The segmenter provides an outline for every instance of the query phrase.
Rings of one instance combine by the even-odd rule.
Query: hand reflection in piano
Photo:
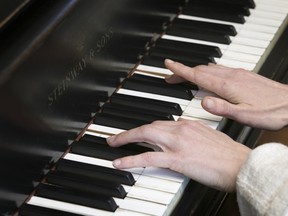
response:
[[[166,168],[182,173],[190,178],[212,187],[229,192],[235,191],[237,175],[241,167],[248,157],[251,150],[247,147],[241,144],[236,142],[222,132],[210,128],[199,121],[184,120],[180,120],[176,122],[168,121],[156,121],[151,124],[132,129],[114,136],[107,139],[109,144],[115,147],[120,146],[126,143],[137,142],[146,142],[160,147],[163,150],[159,152],[149,152],[135,156],[130,156],[115,160],[113,165],[117,168],[124,168],[154,166]],[[203,99],[202,104],[203,108],[212,113],[236,120],[240,122],[251,126],[274,130],[282,128],[288,124],[288,119],[284,119],[288,111],[288,86],[278,83],[246,70],[229,68],[217,65],[199,66],[191,68],[179,63],[169,60],[165,60],[166,67],[171,70],[174,74],[166,79],[168,83],[176,83],[188,80],[207,90],[211,91],[217,94],[219,98],[209,96]]]

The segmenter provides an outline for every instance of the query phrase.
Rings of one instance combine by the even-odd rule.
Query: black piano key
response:
[[[136,110],[135,108],[129,106],[116,104],[112,103],[107,103],[103,105],[101,111],[103,113],[130,118],[140,119],[145,120],[152,122],[156,120],[174,120],[173,116],[170,114],[164,113],[148,110],[144,108],[140,108]]]
[[[103,113],[98,113],[95,115],[95,119],[92,121],[96,124],[111,127],[128,130],[133,128],[141,126],[147,124],[152,123],[148,121],[138,120],[134,119],[115,116]]]
[[[178,18],[174,20],[173,21],[172,29],[175,25],[175,27],[181,27],[189,29],[192,31],[195,29],[204,29],[208,30],[212,32],[216,32],[232,36],[234,36],[238,33],[237,32],[234,26],[232,25],[215,23],[200,21],[193,20],[181,19]]]
[[[135,79],[150,82],[158,83],[159,85],[163,85],[168,84],[170,86],[172,85],[166,82],[163,78],[154,77],[154,76],[145,75],[137,73],[134,73],[133,75],[128,78],[131,79]],[[199,90],[198,86],[189,82],[184,82],[177,85],[173,85],[171,86],[175,86],[175,88],[183,89],[184,91],[189,90]]]
[[[0,215],[6,215],[4,214],[8,212],[12,210],[10,209],[17,209],[17,205],[16,201],[7,200],[3,197],[0,197]],[[2,186],[3,188],[3,185]],[[6,189],[7,191],[7,188]]]
[[[130,143],[117,148],[121,148],[136,151],[134,152],[142,153],[150,151],[152,151],[154,150],[150,148],[145,146],[141,146],[141,143]],[[91,142],[96,144],[107,145],[108,145],[106,139],[106,138],[95,136],[87,134],[84,134],[80,139],[80,141]]]
[[[174,26],[170,28],[165,32],[169,35],[184,37],[194,39],[201,40],[218,43],[225,44],[230,44],[231,42],[231,40],[228,34],[218,33],[219,32],[214,32],[208,29],[193,28],[189,28],[183,27]]]
[[[146,65],[151,66],[162,68],[166,68],[164,62],[164,60],[168,57],[164,56],[165,57],[145,55],[142,59],[142,64]],[[200,65],[207,65],[211,62],[206,60],[202,59],[202,60],[197,59],[197,61],[193,61],[193,59],[192,59],[189,61],[182,61],[184,60],[180,57],[178,57],[173,59],[175,60],[173,61],[177,61],[188,66],[193,67]]]
[[[106,138],[101,137],[97,136],[95,136],[88,134],[84,134],[80,139],[80,141],[91,142],[96,144],[107,145],[108,145]]]
[[[38,196],[55,200],[71,203],[90,207],[104,210],[113,212],[117,209],[117,205],[114,199],[111,197],[100,194],[95,194],[83,192],[75,191],[65,188],[41,183],[37,188],[35,195]]]
[[[66,188],[77,191],[93,193],[98,194],[102,194],[108,196],[120,198],[124,198],[126,196],[126,192],[123,187],[120,183],[110,182],[106,180],[98,180],[84,176],[73,173],[65,172],[57,170],[53,170],[48,173],[46,180],[46,182],[50,184],[54,184]]]
[[[179,104],[171,102],[161,101],[153,99],[145,98],[134,96],[127,95],[114,93],[110,98],[110,102],[125,105],[132,107],[136,109],[144,107],[147,109],[154,111],[159,111],[174,115],[178,115],[178,116],[182,115],[182,110]]]
[[[145,55],[144,56],[142,59],[142,64],[154,67],[165,68],[166,68],[164,62],[165,58],[157,56],[153,56]],[[175,61],[177,61],[181,62],[181,63],[191,67],[194,67],[201,64],[206,65],[210,62],[196,62],[198,63],[193,62],[189,61],[191,62],[184,61],[181,59],[177,59],[179,58],[175,59],[173,60]]]
[[[66,212],[54,209],[51,209],[39,206],[31,205],[27,204],[23,204],[20,208],[19,211],[19,215],[17,216],[61,216],[80,216],[82,215]]]
[[[192,100],[193,96],[192,92],[188,89],[180,85],[170,84],[166,83],[163,79],[163,83],[157,82],[152,82],[144,80],[137,79],[131,78],[127,78],[122,84],[122,88],[144,92],[151,93],[159,95],[163,95],[188,100]]]
[[[98,145],[94,143],[85,142],[81,141],[76,141],[71,144],[71,152],[76,154],[103,159],[112,161],[118,158],[133,155],[135,155],[139,153],[131,150],[118,148],[114,148],[107,145]]]
[[[225,5],[224,7],[217,8],[212,6],[210,7],[207,5],[199,3],[199,1],[195,2],[193,1],[183,9],[182,14],[196,16],[207,18],[216,19],[226,21],[238,23],[242,23],[241,24],[245,23],[245,15],[241,13],[240,14],[236,13],[230,12],[229,7]]]
[[[218,58],[222,56],[222,53],[219,47],[215,46],[205,45],[195,43],[191,43],[179,41],[164,39],[161,38],[156,41],[156,47],[160,47],[168,49],[188,52],[199,54],[204,54],[209,56],[218,57]]]
[[[100,166],[83,163],[69,160],[61,159],[57,162],[56,166],[56,170],[65,171],[63,172],[68,172],[84,176],[98,180],[104,180],[108,182],[112,182],[119,183],[131,186],[135,183],[135,179],[131,173],[123,170],[119,170]]]
[[[188,51],[178,50],[173,50],[170,48],[166,48],[157,46],[152,48],[151,48],[149,53],[149,57],[151,56],[162,57],[163,61],[163,63],[166,58],[173,59],[177,59],[177,61],[182,62],[192,62],[195,64],[200,64],[204,62],[206,64],[210,62],[211,63],[216,63],[214,57],[206,54],[197,53]]]
[[[240,0],[242,1],[236,0],[190,0],[189,3],[190,1],[193,5],[193,2],[197,2],[197,1],[201,3],[207,4],[212,3],[220,5],[223,4],[227,4],[237,6],[251,8],[255,8],[256,5],[255,4],[254,0]]]

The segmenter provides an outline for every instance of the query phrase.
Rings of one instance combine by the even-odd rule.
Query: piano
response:
[[[194,215],[216,215],[229,194],[210,188],[172,171],[153,167],[127,170],[117,170],[112,167],[111,160],[124,155],[157,150],[142,142],[117,149],[108,148],[104,138],[122,131],[158,120],[176,121],[180,118],[202,121],[216,130],[220,130],[252,149],[261,131],[222,117],[209,114],[202,109],[199,103],[204,96],[211,93],[192,85],[167,85],[162,78],[171,72],[164,68],[163,59],[170,58],[191,66],[212,63],[245,68],[277,81],[288,83],[288,30],[287,25],[288,2],[284,0],[188,0],[97,0],[91,1],[69,0],[7,0],[0,3],[0,171],[0,215],[6,216],[101,215]]]

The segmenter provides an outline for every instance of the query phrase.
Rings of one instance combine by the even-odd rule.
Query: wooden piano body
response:
[[[43,180],[45,175],[63,154],[71,143],[78,138],[91,120],[121,83],[137,66],[150,47],[163,33],[169,24],[180,12],[186,1],[176,0],[97,0],[91,1],[69,0],[47,0],[43,1],[25,0],[18,0],[0,2],[0,16],[0,94],[0,168],[1,172],[0,185],[0,215],[10,215],[17,214],[18,209],[29,197],[39,182]],[[171,215],[216,215],[226,194],[212,189],[191,181]],[[283,82],[287,80],[287,74],[288,30],[286,22],[277,36],[259,67],[258,72],[270,78]],[[227,119],[222,130],[234,139],[252,147],[258,137],[260,130],[250,128]]]

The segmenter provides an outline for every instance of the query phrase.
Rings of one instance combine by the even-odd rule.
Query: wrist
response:
[[[283,105],[281,111],[278,116],[279,116],[280,122],[282,122],[282,128],[286,127],[287,125],[288,127],[288,85],[282,84],[280,85],[283,85],[284,90],[283,93],[283,97],[282,102],[283,100]]]

